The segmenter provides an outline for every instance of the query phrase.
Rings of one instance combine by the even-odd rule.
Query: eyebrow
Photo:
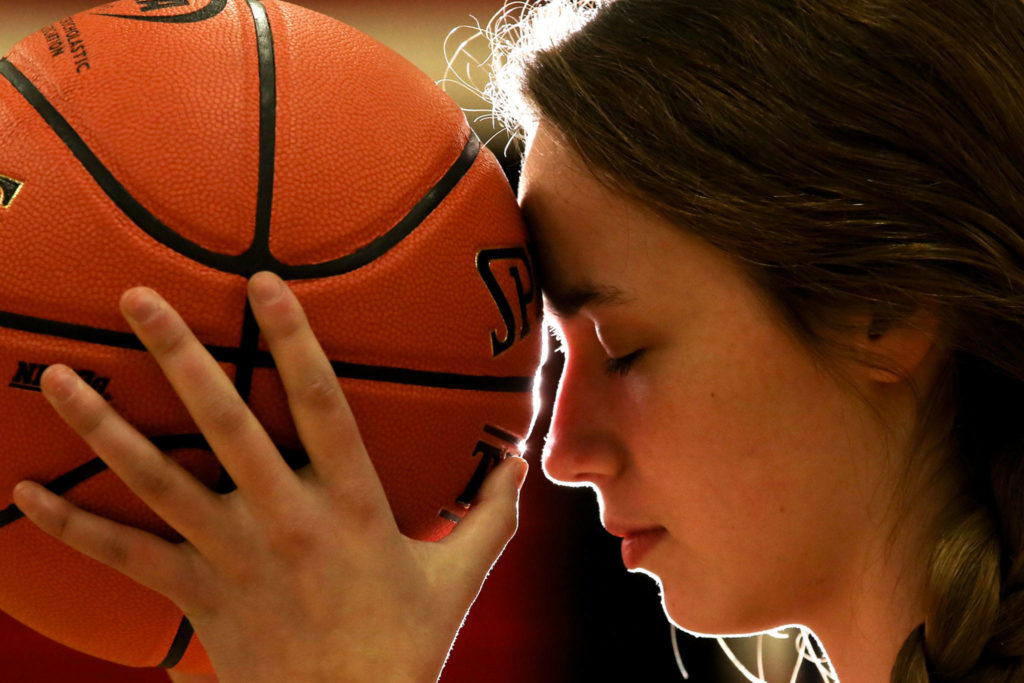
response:
[[[591,283],[587,282],[561,290],[555,290],[549,289],[544,291],[544,298],[548,309],[558,318],[570,318],[578,314],[581,309],[587,306],[596,307],[623,305],[633,300],[626,292],[613,286]]]

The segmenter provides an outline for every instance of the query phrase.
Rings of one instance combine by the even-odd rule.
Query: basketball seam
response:
[[[503,393],[527,393],[532,391],[534,378],[529,376],[474,375],[355,363],[331,360],[332,367],[339,378],[446,389]],[[0,328],[130,350],[145,351],[145,347],[133,334],[0,311]],[[215,345],[204,345],[217,361],[233,365],[238,365],[240,350],[234,347]],[[267,351],[260,350],[254,354],[254,366],[258,368],[277,368],[272,355]]]
[[[286,280],[312,279],[345,274],[367,265],[386,254],[409,235],[439,206],[472,167],[482,148],[479,139],[467,123],[468,137],[460,155],[440,179],[395,226],[362,247],[342,257],[317,264],[285,264],[270,254],[254,254],[255,242],[245,253],[234,255],[214,252],[187,239],[167,226],[135,199],[99,159],[70,124],[29,79],[6,57],[0,60],[0,73],[37,112],[74,155],[118,209],[139,228],[165,247],[209,268],[248,277],[262,269],[271,269]]]
[[[93,458],[45,483],[39,482],[52,493],[62,495],[108,470],[108,466],[100,458]],[[147,437],[159,451],[166,453],[178,450],[202,450],[212,453],[212,449],[203,434],[194,433],[188,434],[151,435]],[[277,446],[287,465],[293,470],[298,470],[310,464],[309,454],[302,448],[295,449]],[[24,517],[24,514],[16,505],[12,504],[0,510],[0,529]],[[223,494],[236,490],[236,485],[223,469],[220,478],[213,488],[215,492]]]
[[[260,104],[259,157],[256,216],[252,242],[243,254],[225,254],[206,249],[170,228],[133,196],[97,156],[69,122],[25,74],[6,58],[0,60],[0,75],[5,78],[71,152],[106,196],[133,224],[163,246],[209,268],[246,277],[261,270],[273,270],[288,281],[335,276],[353,271],[385,256],[433,213],[468,173],[479,157],[481,143],[466,121],[464,132],[467,140],[455,161],[397,225],[345,256],[322,263],[291,265],[276,260],[270,249],[275,164],[277,105],[277,79],[272,30],[265,8],[259,0],[245,0],[254,18],[259,62]],[[533,377],[499,377],[428,371],[331,361],[337,377],[445,389],[523,393],[532,391]],[[144,347],[132,334],[0,311],[0,327],[144,352]],[[246,303],[239,347],[207,346],[216,360],[236,365],[235,387],[247,402],[255,368],[275,368],[272,355],[259,349],[259,330],[250,306]],[[45,487],[60,495],[108,470],[103,461],[95,457],[52,479]],[[160,667],[172,668],[180,664],[194,641],[194,629],[184,614]],[[161,451],[209,447],[201,433],[149,437]],[[191,15],[141,18],[152,21],[198,21],[220,14],[228,0],[212,0],[206,7]],[[293,470],[310,462],[304,451],[280,449]],[[0,511],[0,529],[23,517],[14,504]],[[223,469],[216,489],[222,493],[235,487]],[[515,437],[495,428],[484,430],[512,444]]]
[[[479,140],[472,131],[460,157],[396,227],[353,253],[332,262],[294,266],[279,264],[269,252],[269,225],[272,206],[276,93],[274,87],[273,42],[265,12],[255,0],[249,0],[249,7],[253,11],[260,51],[261,130],[260,135],[260,203],[257,218],[257,238],[248,251],[250,262],[243,270],[249,275],[269,267],[286,279],[329,276],[353,270],[373,261],[389,251],[417,227],[447,196],[474,163],[479,153]],[[112,186],[124,195],[124,201],[134,205],[145,223],[155,224],[175,238],[216,259],[234,259],[241,258],[209,251],[190,242],[165,226],[134,199],[102,164],[64,118],[20,70],[5,58],[0,63],[0,72],[37,111],[86,168],[115,204],[142,229],[161,242],[116,199]],[[533,377],[471,375],[331,361],[339,377],[439,388],[508,393],[526,393],[532,391]],[[57,337],[137,350],[145,349],[132,334],[0,311],[0,326]],[[238,390],[248,393],[246,377],[254,367],[274,367],[272,356],[256,347],[258,328],[247,304],[240,348],[213,346],[206,347],[217,360],[237,365]],[[174,249],[195,260],[202,262],[180,249]],[[262,20],[266,30],[259,29]]]
[[[41,482],[50,492],[61,495],[69,492],[79,485],[108,470],[108,466],[100,458],[93,458],[45,483]],[[181,434],[179,435],[149,436],[150,441],[162,452],[186,449],[199,449],[213,452],[205,438],[200,434]],[[13,504],[0,511],[0,529],[24,517],[23,512]],[[294,462],[296,456],[292,456]]]

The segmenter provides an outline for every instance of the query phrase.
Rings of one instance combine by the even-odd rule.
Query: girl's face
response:
[[[548,317],[562,335],[566,359],[543,461],[546,476],[561,483],[592,486],[598,493],[602,522],[611,533],[635,535],[623,551],[627,567],[654,575],[661,583],[665,610],[678,626],[703,635],[751,633],[786,624],[803,623],[855,583],[865,555],[875,550],[896,475],[885,455],[883,431],[856,396],[819,368],[773,315],[738,267],[724,254],[599,183],[545,123],[534,134],[523,172],[520,200],[536,243]]]

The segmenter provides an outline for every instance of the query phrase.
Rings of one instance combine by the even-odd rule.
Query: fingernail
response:
[[[60,365],[56,365],[48,368],[43,374],[41,381],[41,386],[50,397],[62,402],[70,398],[78,382],[78,377],[76,373],[68,367]]]
[[[266,305],[272,303],[278,299],[283,292],[284,288],[282,280],[274,274],[265,270],[253,276],[250,281],[250,292],[255,302]]]
[[[159,299],[155,292],[147,288],[139,287],[128,291],[122,298],[122,308],[126,316],[136,323],[142,324],[147,322],[157,313],[159,306]]]

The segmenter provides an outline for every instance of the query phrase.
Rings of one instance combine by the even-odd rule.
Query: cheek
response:
[[[719,549],[724,559],[736,550],[785,563],[784,556],[805,553],[808,545],[831,549],[838,530],[860,518],[867,500],[866,484],[871,478],[865,462],[863,426],[850,399],[810,362],[778,338],[746,336],[750,343],[729,348],[720,343],[698,363],[677,362],[675,371],[662,373],[657,383],[640,384],[643,404],[651,407],[633,419],[645,427],[645,443],[635,445],[636,452],[656,454],[637,463],[644,481],[661,491],[666,511],[697,543]]]
[[[668,435],[675,446],[698,456],[697,461],[731,474],[737,482],[752,477],[752,483],[792,482],[794,472],[807,472],[810,477],[834,467],[836,456],[849,450],[857,441],[851,438],[861,428],[849,396],[786,339],[770,334],[736,334],[713,340],[684,357],[667,361],[655,381],[639,388],[636,393],[637,404],[650,407],[649,423],[660,433]]]
[[[848,565],[855,537],[867,528],[862,521],[863,495],[849,485],[851,453],[844,447],[841,424],[830,410],[837,406],[820,394],[817,401],[803,400],[795,388],[775,381],[763,373],[756,377],[738,372],[729,380],[707,376],[696,373],[688,378],[690,390],[676,393],[648,416],[653,441],[664,449],[643,466],[644,488],[657,491],[658,513],[675,540],[670,554],[657,569],[663,581],[665,606],[670,616],[681,625],[702,633],[748,633],[797,622],[814,595],[829,595],[841,584],[840,567]]]

